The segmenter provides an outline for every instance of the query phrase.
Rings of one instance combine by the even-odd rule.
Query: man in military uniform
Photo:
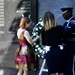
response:
[[[65,59],[64,57],[65,61],[65,67],[64,65],[65,70],[64,74],[65,73],[64,75],[73,75],[73,62],[75,51],[75,18],[73,16],[73,8],[69,7],[71,8],[61,8],[62,12],[62,15],[63,17],[66,21],[63,26],[65,31],[66,36],[65,34],[66,39],[65,43],[66,42],[65,50],[64,48],[65,55]]]

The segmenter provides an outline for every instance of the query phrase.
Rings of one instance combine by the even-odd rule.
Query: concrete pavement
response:
[[[15,68],[4,67],[0,67],[0,75],[17,75],[18,70],[14,69]]]
[[[0,66],[0,75],[17,75],[18,70],[14,68],[8,67]],[[39,69],[36,71],[30,71],[29,70],[28,75],[39,75],[39,72],[42,64],[41,64],[43,61],[41,58],[39,64]],[[47,72],[42,72],[42,74],[40,75],[47,75]],[[46,66],[45,65],[45,67],[46,67]]]

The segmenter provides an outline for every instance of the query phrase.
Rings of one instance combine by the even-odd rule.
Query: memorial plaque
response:
[[[25,13],[27,17],[30,17],[34,23],[34,25],[32,25],[29,31],[30,31],[31,34],[32,29],[36,23],[37,21],[37,17],[38,19],[37,14],[38,16],[37,7],[37,0],[0,0],[0,66],[11,67],[15,67],[14,63],[15,51],[18,46],[18,40],[16,34],[17,30],[19,27],[20,20],[22,16],[22,14],[23,14]]]
[[[38,4],[37,4],[38,3],[37,0],[21,0],[17,3],[16,10],[15,10],[15,13],[13,12],[12,14],[15,14],[15,16],[13,15],[12,16],[14,16],[12,20],[11,23],[10,23],[11,25],[8,28],[7,30],[8,30],[8,33],[15,33],[19,27],[20,19],[21,19],[22,14],[25,14],[25,16],[31,18],[34,23],[34,25],[37,23],[37,19],[38,19],[38,11],[37,10],[39,9],[37,7]],[[31,35],[32,29],[34,26],[31,26],[29,31]],[[13,41],[16,41],[16,36],[13,38]],[[13,8],[15,8],[14,6]],[[16,1],[15,1],[16,2]],[[15,3],[16,4],[16,3]],[[11,12],[10,12],[11,13]]]

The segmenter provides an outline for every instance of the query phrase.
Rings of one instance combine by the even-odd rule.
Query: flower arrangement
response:
[[[44,47],[41,42],[42,42],[41,38],[39,39],[35,42],[33,46],[35,51],[35,54],[39,57],[44,58],[44,56],[46,52],[44,49]],[[32,36],[33,34],[32,38],[38,37],[37,36],[37,35],[41,37],[41,31],[43,27],[42,26],[42,19],[40,19],[38,23],[37,23],[33,29]]]

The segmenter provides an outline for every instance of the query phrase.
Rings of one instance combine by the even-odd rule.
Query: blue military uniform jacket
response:
[[[69,41],[69,39],[73,41],[74,39],[75,41],[75,18],[73,17],[71,17],[68,21],[64,23],[64,26],[63,24],[66,34],[67,41]]]
[[[66,44],[66,51],[68,52],[65,52],[69,55],[75,55],[75,18],[73,17],[71,17],[68,21],[64,23],[64,28],[66,35],[65,34],[66,40],[65,39],[66,43],[65,41]]]

